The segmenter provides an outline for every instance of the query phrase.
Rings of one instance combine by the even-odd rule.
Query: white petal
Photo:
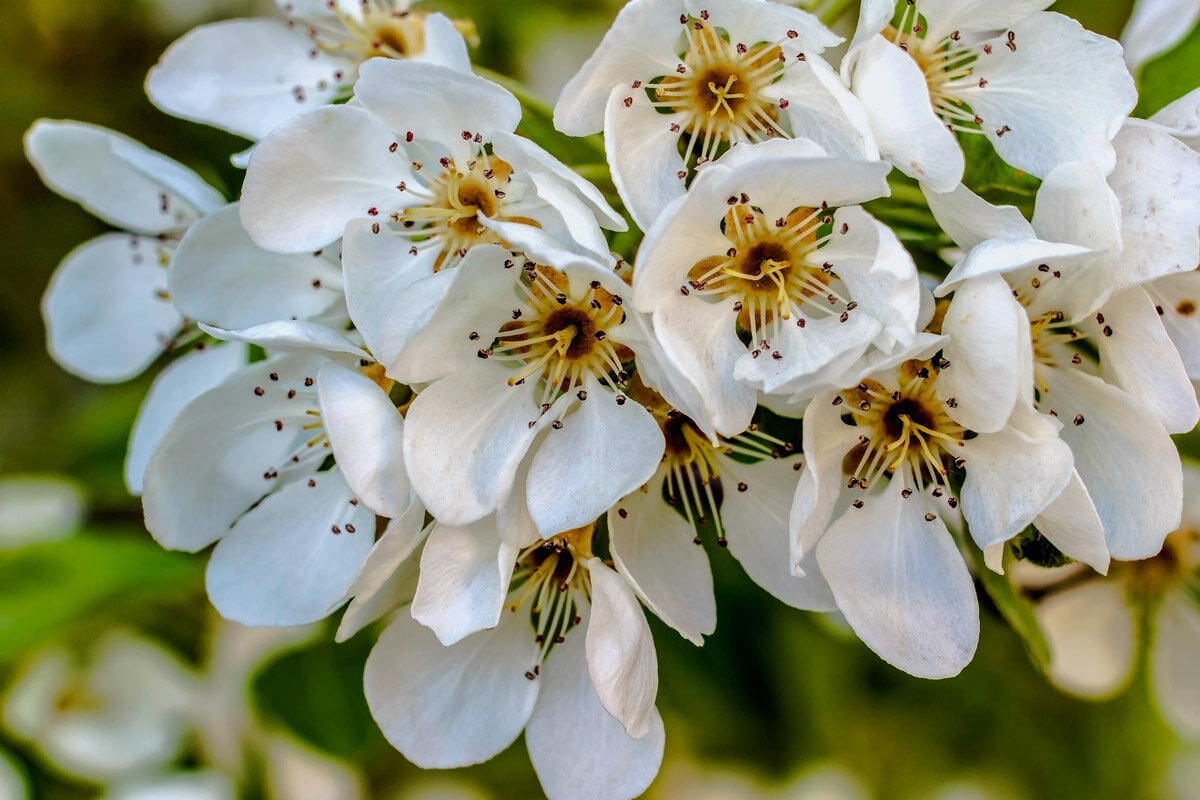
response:
[[[828,393],[815,397],[808,405],[803,416],[803,440],[805,447],[805,466],[802,470],[795,493],[789,519],[793,571],[797,571],[801,562],[814,549],[833,519],[835,509],[841,496],[844,480],[842,467],[844,458],[861,436],[857,426],[844,424],[841,420],[840,410],[832,404],[837,394]]]
[[[198,26],[173,43],[147,75],[145,88],[150,101],[167,114],[215,126],[254,140],[261,139],[279,124],[298,113],[331,102],[345,86],[334,74],[346,71],[349,62],[329,56],[313,44],[300,28],[272,19],[239,19]]]
[[[402,211],[410,202],[408,193],[396,190],[399,185],[415,182],[406,150],[391,147],[399,141],[391,130],[363,108],[351,105],[324,107],[297,115],[280,125],[253,150],[243,188],[241,218],[246,231],[257,244],[272,251],[297,253],[317,251],[340,238],[350,219],[374,216],[385,220],[390,213]]]
[[[1087,564],[1101,574],[1107,574],[1110,559],[1102,523],[1092,500],[1077,471],[1073,469],[1069,482],[1060,494],[1037,515],[1033,522],[1039,532],[1062,552],[1072,558]]]
[[[493,152],[519,172],[543,172],[559,179],[567,185],[588,204],[603,227],[615,231],[624,231],[627,227],[625,220],[609,205],[599,190],[545,150],[524,137],[511,134],[498,134],[493,139]]]
[[[985,433],[967,441],[963,447],[957,449],[966,460],[966,477],[962,489],[962,512],[981,550],[1008,540],[1019,533],[1064,490],[1071,478],[1073,461],[1071,449],[1057,435],[1058,424],[1050,424],[1048,418],[1041,418],[1031,409],[1019,406],[1006,427],[994,433]]]
[[[225,199],[191,170],[127,137],[102,127],[71,121],[38,120],[26,133],[24,143],[27,156],[46,185],[62,195],[77,202],[94,215],[118,228],[149,235],[181,231],[198,218],[225,205]]]
[[[432,13],[425,17],[424,26],[425,50],[410,57],[414,60],[423,61],[442,65],[464,72],[469,72],[471,68],[470,58],[465,40],[455,27],[453,22],[443,14]]]
[[[541,419],[535,397],[536,387],[530,384],[507,386],[508,370],[493,363],[482,363],[477,370],[462,370],[439,380],[417,395],[406,416],[404,432],[404,455],[409,477],[419,496],[436,518],[447,524],[465,525],[494,512],[512,487],[517,467],[541,426],[529,424]]]
[[[958,405],[947,412],[960,424],[979,433],[995,432],[1004,427],[1013,412],[1023,384],[1029,384],[1031,377],[1024,374],[1018,355],[1022,348],[1029,349],[1029,320],[1004,278],[993,274],[967,281],[957,287],[943,321],[942,332],[948,337],[943,357],[950,362],[950,367],[940,372],[936,385],[938,396],[944,400],[954,398]]]
[[[1109,177],[1109,182],[1120,203],[1124,251],[1119,262],[1118,285],[1141,283],[1164,274],[1193,270],[1200,260],[1200,154],[1166,133],[1146,126],[1125,126],[1113,141],[1117,156],[1116,165]]]
[[[554,127],[569,136],[584,136],[604,130],[611,137],[611,130],[605,118],[605,105],[615,87],[640,79],[644,81],[671,72],[677,65],[675,46],[680,35],[678,15],[681,9],[678,3],[665,3],[661,0],[632,0],[619,11],[612,25],[594,52],[564,87],[554,109]]]
[[[643,612],[628,585],[618,573],[595,557],[585,563],[591,579],[592,595],[591,617],[586,636],[586,653],[588,668],[596,693],[605,709],[621,722],[627,734],[634,738],[641,738],[650,733],[657,718],[654,702],[658,685],[657,662],[653,640]]]
[[[949,192],[958,185],[963,175],[964,159],[960,146],[933,111],[925,78],[914,60],[881,35],[867,41],[855,55],[850,87],[865,108],[878,144],[881,156],[906,174],[927,184],[935,191]]]
[[[955,266],[935,291],[936,296],[943,296],[955,289],[964,281],[992,274],[1006,274],[1044,263],[1051,263],[1061,266],[1070,266],[1081,269],[1096,257],[1095,251],[1072,244],[1062,244],[1035,239],[1027,240],[990,239],[973,248]],[[1051,284],[1046,282],[1047,291],[1053,291]]]
[[[1150,118],[1151,122],[1167,128],[1170,133],[1193,149],[1200,149],[1200,88],[1193,90],[1164,107]]]
[[[1002,158],[1011,165],[1043,179],[1059,163],[1078,161],[1093,163],[1105,173],[1113,167],[1114,156],[1110,141],[1137,102],[1137,93],[1116,42],[1084,29],[1077,21],[1056,13],[1039,12],[1009,26],[1015,49],[1010,50],[1003,39],[992,40],[991,54],[983,54],[972,66],[971,80],[987,81],[982,87],[971,85],[957,93],[984,121],[981,127]],[[1093,92],[1080,93],[1079,86],[1095,87]]]
[[[863,642],[889,663],[918,677],[943,678],[958,674],[974,655],[979,633],[978,607],[972,579],[949,531],[937,515],[931,522],[924,517],[929,508],[918,493],[904,500],[901,495],[905,479],[896,476],[880,494],[868,499],[863,509],[852,508],[832,524],[817,546],[817,560],[845,617]]]
[[[525,726],[538,695],[539,683],[524,676],[537,662],[537,649],[527,615],[506,614],[499,627],[476,634],[451,647],[442,646],[433,633],[403,613],[384,632],[365,663],[364,687],[370,711],[389,742],[411,761],[422,768],[446,768],[464,766],[490,759],[510,744]]]
[[[425,510],[419,502],[414,502],[403,516],[393,519],[376,543],[346,594],[353,597],[341,619],[335,637],[338,642],[347,640],[364,627],[394,609],[412,601],[418,583],[419,559],[410,558],[427,534],[429,529],[423,529]]]
[[[681,374],[694,385],[704,405],[704,420],[701,425],[727,435],[736,435],[745,430],[752,418],[757,402],[757,391],[736,381],[734,371],[738,360],[746,355],[746,349],[736,334],[734,300],[709,304],[694,298],[672,297],[661,304],[654,314],[654,326],[665,356]]]
[[[988,239],[1036,239],[1033,228],[1016,207],[1007,205],[994,206],[961,184],[950,192],[936,192],[928,187],[922,186],[926,200],[939,225],[962,249],[970,250]]]
[[[866,112],[860,100],[844,86],[835,72],[824,60],[810,56],[803,62],[791,61],[779,80],[772,84],[771,90],[781,105],[786,101],[786,108],[783,112],[793,136],[806,138],[817,143],[830,155],[853,159],[879,159],[879,150]],[[735,151],[746,145],[740,143]]]
[[[171,260],[167,273],[169,294],[179,310],[189,318],[227,329],[240,329],[276,320],[313,318],[328,310],[340,300],[341,273],[335,261],[326,256],[311,254],[279,254],[257,247],[240,224],[239,204],[232,204],[190,226]]]
[[[1105,697],[1116,693],[1128,680],[1134,667],[1135,623],[1132,609],[1127,606],[1120,581],[1090,580],[1081,585],[1049,596],[1037,605],[1036,612],[1050,649],[1049,675],[1056,684],[1071,692],[1088,697]]]
[[[1123,560],[1146,558],[1158,553],[1166,535],[1177,528],[1181,519],[1182,497],[1182,477],[1178,451],[1162,426],[1127,393],[1078,370],[1068,368],[1042,370],[1047,387],[1039,402],[1039,410],[1048,413],[1053,410],[1064,426],[1060,434],[1073,449],[1076,467],[1101,517],[1112,557]]]
[[[384,517],[395,518],[401,516],[411,504],[412,488],[405,471],[402,456],[403,418],[384,390],[362,372],[331,362],[322,368],[316,379],[323,422],[339,467],[347,483],[368,508]]]
[[[1054,0],[1012,0],[1002,3],[996,3],[989,0],[924,0],[920,10],[929,23],[925,36],[927,40],[936,41],[956,30],[963,32],[973,32],[992,31],[1008,27],[1052,4]]]
[[[240,515],[273,488],[275,478],[264,477],[282,469],[292,453],[313,435],[302,427],[313,419],[305,410],[315,407],[315,399],[287,398],[287,391],[302,391],[301,378],[315,376],[319,364],[309,359],[284,357],[250,365],[192,402],[172,422],[146,466],[143,491],[143,505],[147,528],[164,547],[197,551],[222,536]],[[196,464],[204,464],[204,480],[196,480]],[[280,381],[271,381],[270,374],[279,375]],[[275,422],[284,423],[281,430]]]
[[[653,780],[661,764],[665,735],[661,719],[653,708],[648,731],[640,740],[629,737],[620,723],[604,709],[595,691],[586,660],[583,636],[577,631],[551,652],[540,679],[544,685],[526,729],[526,746],[544,791],[550,800],[630,800],[641,795]],[[587,731],[587,747],[579,747],[580,731]]]
[[[42,311],[47,329],[47,350],[63,368],[93,382],[119,382],[137,375],[153,362],[180,331],[184,320],[167,296],[167,273],[163,263],[170,253],[155,240],[120,234],[106,234],[84,243],[67,256],[52,277],[42,301]]]
[[[716,609],[712,577],[707,556],[702,546],[693,542],[697,532],[662,499],[662,481],[652,480],[646,491],[636,491],[619,501],[608,515],[611,554],[617,569],[651,611],[695,645],[702,645],[704,636],[712,633],[716,625]]]
[[[649,411],[626,396],[606,390],[595,378],[589,377],[584,384],[587,399],[579,402],[575,412],[566,416],[561,429],[551,429],[534,454],[526,486],[527,500],[531,517],[545,538],[591,523],[622,497],[644,484],[654,473],[662,457],[664,442],[660,427]]]
[[[125,480],[130,493],[136,496],[141,494],[145,468],[153,452],[173,420],[195,398],[218,385],[248,362],[247,347],[235,344],[197,349],[173,362],[156,377],[140,408],[131,432],[125,462]]]
[[[686,122],[684,114],[660,115],[642,89],[637,90],[621,85],[614,88],[606,106],[604,127],[607,158],[613,181],[636,225],[643,231],[649,230],[660,212],[685,191],[684,179],[678,176],[687,169],[677,147],[681,133],[672,131],[670,126]]]
[[[355,97],[367,109],[398,132],[412,132],[415,138],[434,142],[450,148],[465,146],[463,133],[469,133],[468,139],[477,134],[489,142],[493,133],[512,133],[521,119],[521,103],[509,92],[495,83],[469,73],[438,65],[407,60],[376,58],[369,60],[360,67],[360,77],[355,86]]]
[[[336,469],[303,481],[293,482],[270,495],[239,519],[214,549],[205,577],[210,600],[221,615],[247,625],[262,626],[302,625],[324,618],[344,597],[374,543],[375,516],[365,506],[352,504],[352,492]]]
[[[715,26],[727,29],[734,42],[748,42],[757,35],[757,41],[782,42],[786,54],[794,60],[792,53],[803,52],[817,54],[840,43],[842,39],[823,25],[813,14],[782,4],[766,4],[752,0],[732,0],[713,10],[709,20]],[[712,5],[703,0],[684,0],[684,6],[692,17],[702,17]]]
[[[1142,288],[1133,287],[1115,295],[1101,308],[1106,334],[1094,338],[1098,341],[1103,377],[1124,389],[1158,420],[1169,433],[1183,433],[1191,430],[1200,418],[1195,391],[1177,350],[1167,333],[1153,302]]]
[[[1156,306],[1161,309],[1161,320],[1168,334],[1175,345],[1189,377],[1193,380],[1200,379],[1200,313],[1200,272],[1192,271],[1162,277],[1145,286]]]
[[[1196,677],[1196,666],[1200,661],[1200,612],[1184,592],[1174,592],[1165,597],[1156,619],[1156,628],[1152,657],[1153,683],[1161,713],[1182,733],[1192,738],[1200,734],[1200,683]]]
[[[389,311],[400,301],[414,310],[400,315],[403,320],[414,319],[429,310],[417,298],[423,299],[428,295],[413,286],[435,274],[434,267],[441,250],[435,246],[419,248],[415,257],[411,252],[412,245],[406,239],[387,231],[376,233],[373,222],[369,218],[352,221],[347,225],[342,244],[342,259],[347,310],[368,347],[380,362],[386,365],[393,364],[406,343],[410,328]],[[454,271],[445,271],[444,275],[430,284],[444,291]],[[432,299],[433,306],[440,297],[437,292]]]
[[[723,458],[721,467],[724,495],[721,507],[721,515],[730,551],[756,583],[781,601],[797,608],[818,611],[831,611],[837,609],[832,594],[810,553],[800,564],[802,574],[794,574],[791,567],[789,521],[798,473],[793,466],[804,463],[798,460],[784,461],[769,459],[749,465]]]
[[[346,334],[323,323],[298,320],[287,320],[266,323],[238,331],[224,330],[201,323],[199,327],[206,333],[223,340],[256,344],[273,353],[319,354],[329,356],[340,355],[344,361],[355,360],[370,360],[370,356]]]
[[[434,523],[421,556],[420,579],[411,609],[413,618],[433,630],[443,644],[449,646],[476,632],[497,626],[503,610],[517,552],[515,548],[505,545],[497,534],[494,518],[489,517],[470,526],[458,527]]]
[[[1130,17],[1120,36],[1124,51],[1124,58],[1130,70],[1135,73],[1145,63],[1171,50],[1185,38],[1200,18],[1200,3],[1195,0],[1136,0]]]

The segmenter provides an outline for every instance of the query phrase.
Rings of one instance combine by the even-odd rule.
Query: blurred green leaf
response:
[[[1138,117],[1148,117],[1196,87],[1197,78],[1200,74],[1200,25],[1197,25],[1185,39],[1172,50],[1147,64],[1141,70],[1139,78],[1139,103],[1134,113]]]
[[[342,644],[326,642],[301,650],[289,652],[263,669],[254,680],[254,694],[260,708],[268,717],[283,725],[300,738],[322,751],[361,762],[367,749],[381,746],[382,740],[365,700],[363,689],[364,665],[373,643],[371,636],[358,636]]]
[[[190,588],[200,575],[200,562],[194,557],[164,550],[147,536],[136,538],[112,534],[90,533],[59,541],[35,544],[9,551],[0,551],[0,665],[7,662],[44,640],[56,635],[85,618],[102,611],[119,601],[145,597],[160,597],[182,588]]]
[[[1032,214],[1033,204],[1040,182],[1037,178],[1012,167],[997,155],[990,141],[983,135],[964,135],[959,137],[966,159],[966,168],[963,179],[963,184],[993,204],[1005,204],[1017,206],[1028,219]]]

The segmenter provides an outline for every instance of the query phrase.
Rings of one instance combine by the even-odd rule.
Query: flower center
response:
[[[790,135],[779,125],[778,98],[769,96],[770,87],[784,74],[785,59],[779,46],[764,43],[751,46],[730,42],[728,36],[704,20],[684,17],[685,42],[676,74],[658,78],[646,84],[655,108],[665,113],[685,114],[679,128],[688,141],[684,157],[686,163],[695,155],[699,164],[714,159],[731,144],[744,141],[754,142],[779,135]]]
[[[963,435],[966,431],[947,414],[934,392],[936,374],[927,362],[909,361],[900,367],[897,388],[890,391],[877,381],[866,379],[856,387],[842,392],[835,400],[835,406],[845,403],[855,425],[865,429],[858,444],[848,452],[843,461],[843,473],[849,476],[848,487],[868,490],[882,475],[892,476],[900,469],[908,468],[916,486],[923,492],[926,485],[934,484],[936,497],[948,488],[948,468],[962,465],[956,449],[964,445]]]
[[[425,187],[430,199],[427,204],[408,208],[393,216],[393,220],[400,223],[409,235],[441,250],[435,264],[435,271],[457,264],[471,247],[480,244],[503,244],[501,237],[480,222],[479,215],[493,219],[516,221],[536,226],[536,221],[506,215],[511,167],[501,159],[482,152],[460,170],[450,158],[440,159],[443,171]],[[414,168],[421,169],[420,162],[414,162]]]
[[[762,211],[747,204],[744,193],[740,198],[730,198],[733,206],[724,217],[720,228],[732,246],[722,255],[703,259],[691,268],[687,285],[680,289],[683,294],[697,293],[722,299],[734,298],[740,328],[747,333],[751,346],[768,348],[771,340],[778,338],[780,324],[797,316],[797,326],[803,327],[805,322],[799,311],[816,309],[818,313],[844,316],[857,305],[847,301],[832,287],[832,264],[818,262],[814,255],[833,234],[818,235],[820,227],[833,223],[825,209],[797,208],[785,218],[769,221]]]
[[[328,14],[318,17],[290,18],[290,24],[304,26],[319,48],[332,54],[345,56],[359,63],[373,57],[406,58],[421,54],[425,49],[425,17],[428,12],[408,10],[408,0],[373,0],[362,4],[361,17],[349,14],[336,2],[327,3]],[[291,14],[290,7],[284,11]]]
[[[898,25],[884,29],[883,35],[911,57],[923,72],[933,110],[951,130],[969,133],[981,133],[980,126],[983,120],[972,112],[958,95],[960,90],[969,86],[983,88],[987,82],[976,83],[972,80],[973,66],[979,55],[975,48],[959,45],[960,37],[956,31],[938,40],[926,39],[918,0],[905,0]]]
[[[594,526],[590,524],[532,544],[518,556],[509,590],[508,610],[514,614],[527,607],[535,634],[535,641],[540,647],[538,663],[544,660],[553,645],[562,643],[567,633],[582,621],[577,609],[580,604],[590,602],[590,577],[587,570],[579,568],[580,562],[591,557]],[[539,673],[538,665],[525,675],[532,680]]]
[[[479,352],[482,358],[494,356],[523,362],[523,367],[507,381],[511,387],[532,379],[544,379],[546,383],[542,404],[546,404],[558,394],[575,391],[589,374],[616,391],[628,376],[622,365],[634,357],[628,348],[610,339],[609,334],[624,322],[623,299],[603,288],[598,281],[592,281],[582,295],[572,296],[570,282],[564,274],[552,268],[528,263],[520,285],[527,303],[513,310],[513,320],[502,326],[492,346]]]

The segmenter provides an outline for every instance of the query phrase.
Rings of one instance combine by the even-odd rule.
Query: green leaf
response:
[[[1042,670],[1047,669],[1050,659],[1049,647],[1042,630],[1035,617],[1033,604],[1019,593],[1007,575],[1000,575],[987,568],[983,561],[983,553],[969,542],[967,548],[971,555],[979,581],[1001,615],[1009,625],[1021,638],[1031,659]],[[1004,560],[1006,573],[1010,570],[1013,559],[1010,551],[1006,548]]]
[[[1145,65],[1139,74],[1139,103],[1133,114],[1139,117],[1148,117],[1194,88],[1196,83],[1195,76],[1200,75],[1200,25],[1197,25],[1185,39],[1172,50]]]
[[[8,662],[39,643],[92,616],[109,611],[114,604],[191,590],[200,578],[201,564],[197,558],[164,550],[147,535],[135,537],[109,533],[89,533],[59,541],[40,543],[0,553],[0,665]]]
[[[990,141],[981,135],[961,135],[959,139],[966,161],[963,184],[993,204],[1015,205],[1028,217],[1032,216],[1033,202],[1040,184],[1040,180],[1009,165],[997,155]]]
[[[361,763],[366,749],[383,747],[383,741],[367,706],[363,690],[364,665],[373,643],[373,637],[360,635],[344,643],[323,642],[311,647],[287,653],[263,669],[254,680],[254,694],[260,708],[268,717],[282,724],[302,739],[322,751]]]

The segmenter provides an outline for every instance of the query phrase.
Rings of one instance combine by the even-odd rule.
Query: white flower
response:
[[[555,108],[555,127],[570,135],[581,136],[603,131],[613,180],[636,223],[646,231],[664,206],[682,195],[696,165],[718,158],[732,145],[777,137],[804,136],[838,156],[875,158],[877,153],[861,108],[818,54],[842,40],[807,13],[763,0],[634,0],[625,5],[593,55],[565,87]]]
[[[1142,65],[1169,51],[1185,39],[1200,18],[1200,3],[1196,0],[1136,0],[1130,17],[1120,37],[1124,50],[1124,58],[1131,72],[1136,74]]]
[[[794,395],[839,377],[871,349],[886,353],[913,342],[920,303],[919,285],[914,264],[892,232],[855,205],[888,194],[885,164],[831,158],[809,141],[795,140],[746,145],[700,172],[687,195],[662,213],[640,248],[635,276],[634,307],[653,314],[654,331],[668,361],[698,395],[701,427],[734,436],[748,427],[761,393]]]
[[[654,613],[697,645],[716,628],[716,609],[711,571],[702,545],[701,528],[712,522],[719,546],[728,548],[754,581],[783,602],[802,609],[829,611],[835,608],[829,589],[810,556],[803,563],[804,576],[792,574],[788,527],[797,474],[803,462],[781,460],[793,446],[753,427],[749,431],[714,445],[689,418],[661,402],[651,405],[664,433],[666,447],[663,462],[647,485],[623,498],[608,514],[610,548],[616,568],[626,577],[638,595]],[[752,463],[736,460],[734,456],[757,459]]]
[[[943,393],[942,378],[952,374],[957,364],[936,358],[931,361],[907,360],[899,369],[862,380],[855,388],[814,398],[803,417],[806,464],[797,487],[791,521],[796,561],[815,546],[817,564],[832,590],[838,606],[861,639],[885,660],[917,676],[939,678],[957,674],[973,655],[978,635],[978,607],[967,566],[942,518],[959,506],[981,550],[995,548],[1033,523],[1062,548],[1104,570],[1108,559],[1097,522],[1090,527],[1072,485],[1072,453],[1055,434],[1059,424],[1020,405],[996,432],[969,431],[960,419],[960,401]],[[965,475],[959,497],[953,492],[959,475]]]
[[[197,690],[195,678],[175,656],[160,647],[128,632],[113,631],[100,638],[82,658],[60,646],[51,646],[30,655],[17,672],[3,701],[3,722],[18,738],[30,742],[47,762],[63,772],[92,781],[105,782],[163,765],[175,758],[183,746],[189,715]]]
[[[1036,598],[1036,612],[1050,648],[1049,676],[1057,685],[1075,694],[1093,698],[1110,696],[1126,686],[1137,664],[1140,638],[1150,638],[1150,680],[1160,711],[1179,732],[1190,737],[1200,736],[1200,682],[1194,669],[1200,654],[1200,608],[1193,592],[1200,573],[1200,511],[1200,474],[1190,465],[1184,469],[1186,502],[1181,529],[1169,535],[1161,552],[1150,559],[1117,565],[1107,578],[1079,575],[1077,571],[1066,567],[1053,573],[1028,567],[1017,579],[1033,584],[1026,591]],[[1149,630],[1143,630],[1143,620],[1149,623]]]
[[[963,178],[964,158],[954,132],[983,133],[1008,164],[1042,178],[1059,162],[1087,161],[1107,172],[1115,162],[1110,141],[1138,99],[1134,84],[1124,65],[1119,44],[1086,30],[1071,18],[1042,11],[1048,0],[994,3],[935,0],[869,0],[864,3],[850,52],[843,64],[843,75],[865,108],[882,156],[907,175],[927,182],[935,191],[948,192]]]
[[[409,0],[377,0],[367,3],[356,0],[277,0],[287,19],[239,19],[198,26],[170,46],[146,78],[146,92],[153,103],[168,114],[212,125],[257,141],[285,120],[301,112],[349,96],[361,63],[373,57],[402,58],[437,63],[469,73],[470,63],[465,44],[454,23],[442,15],[411,7]]]
[[[184,318],[169,299],[166,269],[181,235],[196,221],[226,204],[220,194],[187,168],[114,131],[78,122],[40,120],[25,134],[25,152],[45,184],[125,233],[106,233],[82,245],[68,255],[53,276],[42,303],[50,354],[68,371],[95,382],[120,382],[140,373],[165,351],[184,330]]]
[[[364,65],[356,90],[356,105],[325,108],[300,115],[281,126],[257,147],[246,178],[241,216],[251,236],[260,245],[282,252],[304,252],[323,247],[345,234],[343,259],[347,308],[371,351],[388,363],[401,351],[409,325],[439,299],[454,266],[473,245],[499,242],[549,261],[568,251],[607,261],[610,254],[596,217],[611,229],[622,229],[625,223],[609,208],[598,191],[537,146],[512,133],[522,115],[517,100],[504,89],[481,78],[432,65],[377,59]],[[408,288],[421,278],[434,279],[420,290]]]
[[[410,385],[429,383],[414,399],[404,423],[404,456],[414,488],[434,516],[446,524],[469,524],[499,509],[511,495],[526,502],[533,523],[544,537],[589,524],[621,497],[645,483],[657,468],[663,451],[663,437],[652,415],[622,391],[635,354],[646,347],[646,333],[637,317],[624,311],[624,284],[609,271],[585,260],[553,267],[524,262],[498,246],[475,247],[455,270],[443,303],[414,337],[399,362],[387,365],[388,374]],[[518,483],[518,468],[528,456],[527,475]]]
[[[375,516],[350,485],[363,477],[351,469],[327,466],[335,429],[324,425],[316,381],[371,380],[331,363],[328,354],[283,354],[243,368],[186,406],[163,435],[146,468],[143,502],[147,527],[160,543],[172,549],[199,550],[220,539],[207,568],[209,597],[222,615],[249,625],[294,625],[318,620],[338,606],[374,543]],[[403,474],[398,460],[389,477]],[[378,377],[378,369],[363,368]]]
[[[1038,409],[1064,422],[1060,435],[1075,452],[1075,467],[1103,523],[1111,555],[1119,559],[1147,558],[1160,550],[1163,537],[1178,525],[1181,496],[1179,457],[1167,433],[1191,430],[1200,412],[1186,369],[1150,297],[1139,283],[1192,267],[1200,256],[1197,228],[1200,223],[1200,156],[1169,136],[1144,126],[1126,126],[1116,140],[1119,162],[1107,181],[1092,165],[1064,164],[1052,171],[1040,189],[1032,226],[1013,207],[994,208],[962,187],[949,194],[927,193],[931,207],[951,237],[969,251],[937,291],[943,294],[1000,272],[1008,286],[989,302],[975,304],[974,329],[984,335],[951,334],[947,358],[958,364],[978,363],[981,353],[988,353],[990,387],[968,382],[954,390],[959,399],[994,406],[991,414],[1003,416],[1008,398],[1035,398]],[[1028,328],[1010,323],[1017,312],[1027,317]]]
[[[592,525],[536,543],[519,553],[501,541],[494,520],[464,528],[435,523],[423,553],[421,582],[412,615],[432,626],[437,636],[403,613],[385,630],[367,662],[364,684],[372,712],[390,742],[414,763],[427,768],[461,766],[485,760],[500,752],[525,728],[527,749],[549,798],[623,799],[638,796],[655,776],[661,760],[664,737],[662,722],[653,704],[657,686],[657,665],[649,628],[633,594],[620,575],[591,555]]]

